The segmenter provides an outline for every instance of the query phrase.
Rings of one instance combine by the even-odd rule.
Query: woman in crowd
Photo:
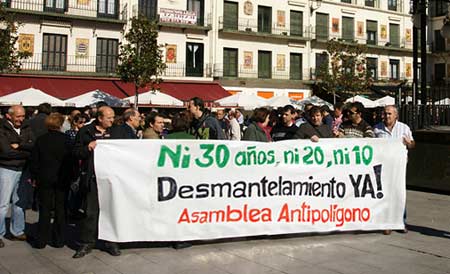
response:
[[[75,142],[75,138],[80,128],[82,128],[85,124],[85,123],[89,121],[89,117],[85,114],[79,113],[74,116],[71,121],[71,129],[68,130],[64,133],[67,135],[68,143],[69,145],[73,145]]]
[[[46,118],[45,122],[48,132],[41,136],[37,139],[31,156],[31,163],[30,167],[33,179],[36,179],[36,187],[38,194],[39,211],[38,232],[38,238],[32,243],[33,247],[41,249],[45,247],[52,238],[52,246],[59,248],[64,246],[65,214],[65,200],[66,186],[64,178],[64,163],[66,158],[70,152],[66,143],[66,136],[60,131],[64,121],[64,116],[58,113],[52,113]],[[55,212],[53,226],[51,223],[51,210]]]
[[[270,111],[266,108],[258,108],[254,110],[253,115],[251,119],[251,122],[248,127],[245,131],[242,140],[250,141],[269,142],[271,141],[270,132],[270,128],[268,128]]]
[[[191,134],[189,132],[191,122],[189,118],[189,115],[185,112],[180,112],[173,117],[171,122],[172,128],[171,132],[166,136],[166,139],[195,139],[195,137]]]

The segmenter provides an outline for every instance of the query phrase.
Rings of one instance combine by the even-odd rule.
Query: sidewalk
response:
[[[147,248],[137,248],[123,249],[121,257],[113,257],[106,253],[96,250],[84,258],[76,260],[71,258],[75,251],[66,247],[62,249],[47,248],[42,250],[34,250],[26,243],[5,240],[6,247],[0,250],[0,274],[9,273],[45,274],[50,273],[90,273],[103,274],[126,273],[132,274],[147,273],[163,274],[167,273],[194,274],[243,274],[248,273],[263,274],[302,273],[313,274],[317,273],[330,274],[337,273],[354,274],[378,274],[382,273],[409,274],[421,274],[450,273],[450,196],[411,191],[407,191],[408,220],[410,231],[407,235],[394,232],[388,236],[376,232],[366,233],[342,233],[327,235],[300,235],[248,240],[241,239],[196,245],[189,249],[179,250],[149,244]],[[36,213],[28,215],[30,224],[36,221]]]

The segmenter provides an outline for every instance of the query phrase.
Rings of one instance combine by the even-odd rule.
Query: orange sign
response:
[[[166,48],[166,63],[176,63],[177,47],[177,45],[167,45]]]
[[[332,32],[336,33],[339,32],[339,18],[332,18]]]
[[[407,78],[410,78],[412,75],[412,64],[410,63],[406,63],[405,74]]]
[[[273,97],[274,96],[274,92],[270,91],[258,91],[257,94],[258,96],[268,99]]]
[[[296,100],[300,100],[304,99],[304,93],[302,92],[289,92],[288,95],[288,97],[293,99]]]

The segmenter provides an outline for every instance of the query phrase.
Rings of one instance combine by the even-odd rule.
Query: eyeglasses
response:
[[[349,115],[357,114],[358,112],[349,111],[349,113],[348,111]]]

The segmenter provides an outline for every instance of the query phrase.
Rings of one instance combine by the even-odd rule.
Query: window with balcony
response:
[[[0,0],[0,5],[3,5],[5,7],[10,7],[11,5],[11,0]]]
[[[225,1],[224,4],[224,8],[223,19],[224,29],[233,30],[238,30],[238,3],[236,2]]]
[[[347,42],[353,42],[354,40],[354,18],[348,17],[342,17],[342,39]]]
[[[395,60],[391,59],[389,60],[390,66],[390,79],[393,80],[399,80],[400,76],[399,75],[399,70],[400,62],[399,60]]]
[[[445,79],[445,63],[438,63],[434,65],[434,80],[437,82],[443,82]]]
[[[197,17],[197,25],[204,25],[204,0],[188,0],[187,3],[187,10],[190,11],[195,12]]]
[[[398,7],[398,0],[388,0],[388,10],[395,11],[397,11]]]
[[[366,62],[367,62],[366,68],[367,72],[367,75],[374,80],[377,80],[378,78],[378,59],[376,58],[367,58]]]
[[[328,40],[329,34],[329,16],[328,14],[316,13],[316,39],[319,40]]]
[[[291,53],[290,56],[290,79],[293,80],[302,80],[302,54],[298,53]]]
[[[447,14],[448,6],[448,4],[446,0],[434,0],[432,3],[434,7],[434,16],[443,16]]]
[[[45,2],[44,11],[60,13],[63,13],[68,10],[67,9],[68,1],[64,0],[45,0]]]
[[[204,51],[203,49],[204,45],[200,43],[187,43],[186,48],[186,76],[203,77],[204,57]]]
[[[258,6],[258,32],[267,33],[271,33],[272,17],[272,7]]]
[[[67,35],[51,34],[43,34],[43,39],[42,62],[42,69],[46,71],[65,71],[67,62]]]
[[[97,12],[99,17],[104,17],[117,18],[118,16],[118,0],[98,0],[98,10]]]
[[[445,40],[442,36],[440,32],[440,30],[435,30],[434,33],[434,51],[438,52],[445,51]]]
[[[377,21],[373,21],[367,20],[366,23],[366,35],[367,35],[366,39],[366,44],[373,45],[377,45],[377,32],[378,28]]]
[[[258,78],[266,78],[270,79],[271,78],[272,60],[271,52],[269,51],[258,51]]]
[[[400,47],[400,26],[397,24],[389,24],[389,41],[392,47]]]
[[[151,22],[152,21],[157,19],[157,0],[139,0],[138,5],[139,14],[143,16],[148,18]]]
[[[223,76],[226,77],[237,77],[238,75],[238,49],[230,48],[224,48],[223,55]]]
[[[292,11],[291,9],[290,14],[290,35],[293,36],[303,36],[303,13],[299,11]]]
[[[375,0],[365,0],[365,6],[371,7],[375,7]]]
[[[316,53],[315,58],[315,66],[316,76],[319,77],[321,76],[321,73],[327,73],[329,66],[329,58],[327,53]]]
[[[116,71],[118,56],[118,39],[97,38],[96,64],[96,72],[105,73],[115,73]]]

